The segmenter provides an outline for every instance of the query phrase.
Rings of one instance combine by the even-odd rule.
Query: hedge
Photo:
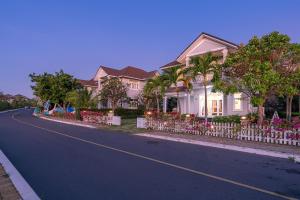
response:
[[[114,114],[117,116],[121,116],[123,119],[136,118],[140,116],[143,116],[144,114],[144,110],[142,109],[129,109],[121,108],[117,108],[116,110],[115,108]],[[86,110],[98,112],[102,112],[103,114],[107,114],[107,113],[112,110],[110,109],[80,109],[82,110]]]
[[[212,120],[213,122],[224,123],[240,123],[240,116],[238,115],[232,115],[228,116],[215,116]]]

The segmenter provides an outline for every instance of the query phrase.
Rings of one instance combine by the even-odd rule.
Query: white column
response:
[[[166,113],[167,111],[167,96],[164,96],[163,99],[163,112]]]
[[[187,112],[185,113],[190,114],[190,93],[188,93],[187,96]]]
[[[223,63],[224,63],[227,57],[228,53],[228,49],[226,48],[222,50],[223,58]]]
[[[189,64],[190,60],[190,57],[186,57],[186,66],[188,67],[190,63]]]

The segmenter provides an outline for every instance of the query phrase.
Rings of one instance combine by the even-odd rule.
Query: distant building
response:
[[[124,108],[135,109],[137,108],[138,104],[137,98],[143,89],[145,84],[147,80],[159,74],[157,70],[148,72],[140,68],[129,66],[119,69],[104,66],[100,66],[92,80],[79,80],[82,85],[89,90],[93,90],[94,95],[99,94],[102,87],[103,81],[113,77],[116,77],[120,79],[122,83],[128,87],[127,95],[130,100],[127,102],[121,102],[119,106]],[[98,107],[101,108],[111,108],[110,102],[107,102],[107,104],[99,104]]]

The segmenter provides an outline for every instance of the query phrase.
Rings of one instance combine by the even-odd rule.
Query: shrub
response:
[[[0,101],[0,111],[3,111],[11,108],[11,105],[6,101]]]
[[[113,113],[117,116],[121,116],[123,118],[137,118],[139,116],[143,116],[144,114],[144,110],[142,109],[131,109],[117,108],[116,110],[115,108],[115,113]]]
[[[222,123],[240,123],[240,116],[238,115],[232,115],[228,116],[217,116],[212,119],[213,122]]]
[[[120,116],[125,119],[134,118],[138,117],[139,116],[143,116],[144,114],[144,110],[142,109],[132,109],[118,108],[114,110],[114,115],[119,116]],[[103,115],[107,115],[109,111],[113,110],[112,109],[108,109],[106,108],[104,109],[79,109],[82,111],[91,111],[101,113]]]

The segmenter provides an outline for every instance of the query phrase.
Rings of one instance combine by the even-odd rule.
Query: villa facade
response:
[[[205,33],[201,33],[175,60],[161,67],[161,71],[175,66],[182,66],[182,68],[189,67],[191,58],[203,55],[210,52],[215,55],[221,58],[219,62],[222,63],[224,62],[229,54],[237,50],[239,46],[233,43],[209,34]],[[245,115],[253,110],[251,105],[249,99],[242,94],[238,93],[231,95],[226,95],[222,93],[218,92],[216,93],[212,92],[212,84],[207,86],[208,101],[207,105],[208,109],[208,116],[211,117],[215,116],[238,115]],[[204,110],[204,88],[201,80],[203,77],[199,76],[196,81],[192,81],[193,87],[192,92],[187,92],[183,85],[180,81],[178,84],[179,88],[179,96],[181,112],[188,114],[194,114],[201,117],[205,115]],[[175,87],[168,88],[164,98],[163,107],[164,112],[166,112],[167,106],[167,99],[171,97],[176,97]],[[211,75],[210,78],[211,79],[213,75]]]
[[[101,91],[103,83],[106,80],[113,77],[117,77],[128,89],[127,93],[128,101],[120,102],[119,107],[131,109],[137,109],[138,105],[138,96],[142,91],[147,80],[157,75],[158,75],[158,71],[146,71],[140,68],[129,66],[119,69],[104,66],[100,66],[97,71],[94,77],[90,81],[80,80],[80,81],[84,87],[91,91],[93,91],[93,95],[96,96]],[[111,108],[110,102],[105,103],[99,103],[98,108]]]

